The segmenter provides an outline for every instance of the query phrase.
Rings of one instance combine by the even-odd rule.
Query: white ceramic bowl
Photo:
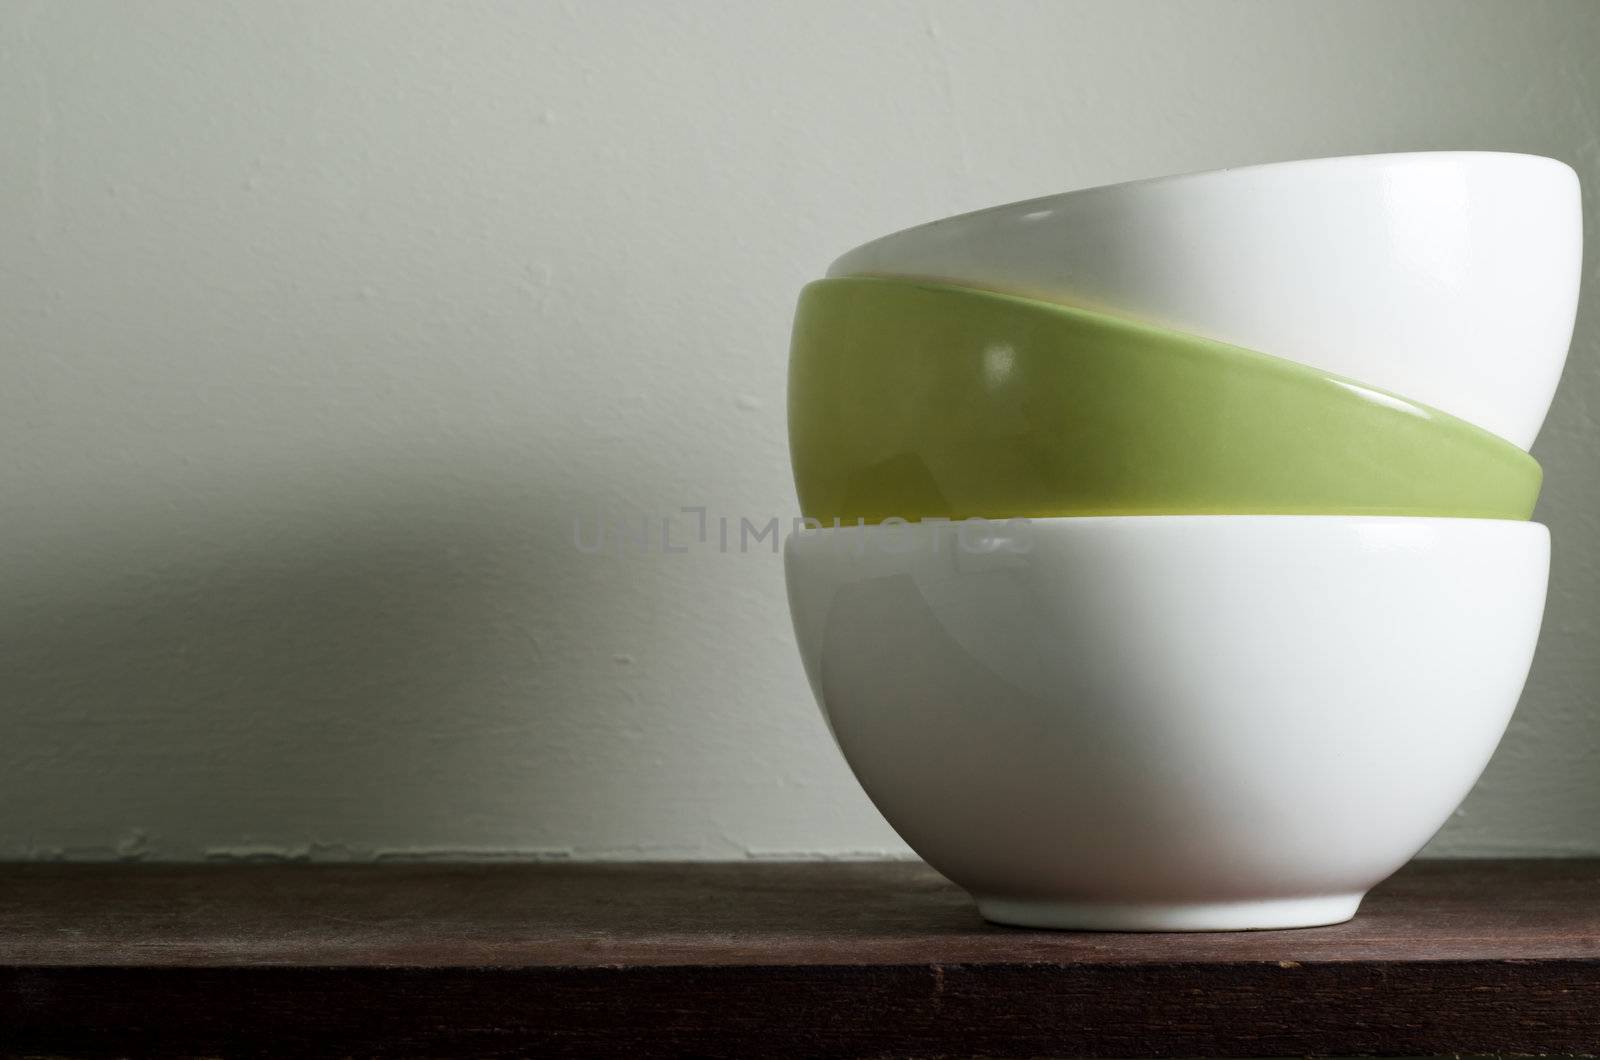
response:
[[[1581,209],[1577,176],[1562,162],[1536,156],[1486,152],[1438,152],[1333,158],[1263,165],[1108,186],[1007,205],[922,225],[866,244],[836,260],[828,275],[906,276],[968,285],[1102,310],[1284,357],[1389,390],[1478,424],[1525,449],[1532,445],[1550,405],[1571,340],[1581,269]]]
[[[867,794],[914,851],[974,895],[988,920],[1028,926],[1123,930],[1203,930],[1310,926],[1349,919],[1366,891],[1405,863],[1446,820],[1487,764],[1521,693],[1540,625],[1548,566],[1548,532],[1540,524],[1495,520],[1312,516],[1170,516],[1049,519],[984,533],[930,524],[810,532],[790,538],[786,554],[791,609],[806,670],[840,747]]]

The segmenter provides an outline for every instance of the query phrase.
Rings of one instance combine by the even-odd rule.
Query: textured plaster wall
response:
[[[793,295],[839,251],[885,230],[985,204],[1139,176],[1301,156],[1465,145],[1555,154],[1587,181],[1590,247],[1600,248],[1600,3],[895,3],[32,3],[0,2],[0,845],[0,857],[686,857],[844,856],[903,849],[861,796],[829,742],[794,655],[775,555],[719,553],[716,520],[792,513],[783,421],[784,356]],[[1503,748],[1436,853],[1600,852],[1600,288],[1591,251],[1582,317],[1563,388],[1537,450],[1549,482],[1540,513],[1557,541],[1547,629],[1528,692]],[[576,551],[572,521],[667,513],[706,507],[709,542],[680,515],[673,554]]]

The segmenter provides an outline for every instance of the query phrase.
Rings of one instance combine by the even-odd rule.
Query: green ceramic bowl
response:
[[[969,289],[893,279],[851,278],[812,282],[802,293],[795,322],[789,372],[789,434],[802,513],[823,522],[1100,515],[1171,514],[1360,514],[1527,519],[1538,496],[1542,470],[1526,452],[1479,427],[1405,398],[1266,354],[1083,310]]]

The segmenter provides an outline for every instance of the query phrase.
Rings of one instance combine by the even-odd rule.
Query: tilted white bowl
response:
[[[1521,521],[1312,516],[1055,518],[984,533],[956,525],[879,526],[796,534],[785,550],[791,609],[806,670],[840,747],[868,795],[915,852],[974,895],[985,918],[1019,925],[1116,930],[1198,930],[1305,926],[1349,919],[1365,892],[1408,860],[1445,821],[1484,769],[1519,699],[1540,625],[1549,559],[1546,528]]]
[[[1528,449],[1546,416],[1571,341],[1581,269],[1581,208],[1577,176],[1562,162],[1535,156],[1488,152],[1430,152],[1321,159],[1254,166],[1094,188],[994,208],[933,222],[867,243],[836,260],[827,275],[905,276],[968,285],[1111,312],[1294,360],[1365,382],[1454,414]]]

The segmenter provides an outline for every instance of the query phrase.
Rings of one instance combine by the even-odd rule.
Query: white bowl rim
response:
[[[1378,166],[1429,159],[1455,159],[1490,158],[1522,161],[1534,166],[1557,167],[1577,179],[1577,173],[1570,164],[1554,157],[1530,153],[1487,149],[1440,149],[1324,156],[1263,162],[1153,176],[1074,189],[984,207],[923,222],[867,240],[835,258],[826,271],[827,276],[845,275],[835,271],[842,262],[869,247],[938,226],[982,219],[988,216],[1036,211],[1051,208],[1065,199],[1140,187],[1191,182],[1259,172],[1350,165]]]
[[[998,527],[1013,523],[1068,527],[1145,524],[1176,527],[1186,525],[1215,525],[1219,523],[1289,524],[1399,525],[1406,524],[1443,527],[1448,525],[1477,526],[1528,527],[1548,533],[1547,525],[1533,520],[1473,517],[1364,514],[1264,513],[1192,513],[1188,514],[1160,514],[1014,517],[1010,519],[993,517],[972,517],[966,520],[938,518],[918,521],[891,521],[868,524],[845,523],[805,529],[790,535],[791,539],[846,532],[902,532],[909,528],[925,529],[958,528],[964,523],[985,523]]]

